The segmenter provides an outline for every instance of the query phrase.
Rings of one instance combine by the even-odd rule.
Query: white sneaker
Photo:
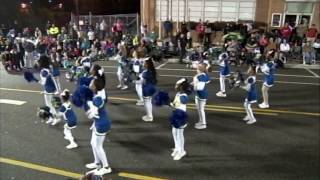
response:
[[[176,154],[173,159],[174,160],[176,161],[181,159],[186,155],[186,151],[182,151],[184,152],[178,153]]]
[[[250,120],[245,123],[248,124],[252,124],[256,122],[256,120],[254,119],[250,119]]]
[[[112,172],[112,169],[109,167],[105,167],[98,169],[95,173],[95,175],[104,176],[102,175],[108,174]]]
[[[66,140],[68,140],[70,139],[66,136],[64,136],[65,141]]]
[[[175,148],[171,154],[172,157],[175,157],[179,151],[176,149]]]
[[[58,95],[60,94],[60,91],[57,91],[53,94]]]
[[[270,106],[264,103],[261,103],[260,105],[259,103],[259,108],[264,109],[270,108],[268,107]]]
[[[226,97],[227,96],[225,92],[218,91],[220,92],[216,93],[216,96],[219,97]]]
[[[54,118],[54,121],[50,124],[53,126],[54,126],[62,120],[59,118]]]
[[[125,85],[121,88],[121,90],[125,90],[129,88],[127,87],[129,86]]]
[[[91,169],[95,169],[100,167],[100,165],[96,163],[91,163],[84,165],[87,167],[85,168]]]
[[[249,121],[250,119],[250,117],[249,116],[245,116],[243,119],[243,121]]]
[[[195,129],[200,129],[198,130],[202,129],[206,129],[207,128],[206,124],[196,124],[195,127]]]
[[[94,170],[87,171],[86,174],[87,175],[91,174],[94,175],[97,173],[98,169],[92,169]]]
[[[54,119],[52,117],[48,117],[50,118],[46,121],[46,124],[49,124],[54,122]]]
[[[153,117],[149,117],[146,115],[142,117],[142,120],[146,122],[152,122],[153,121]]]
[[[144,106],[144,101],[137,101],[136,105],[139,106]]]
[[[122,85],[120,84],[118,85],[117,86],[118,89],[122,87]]]
[[[65,147],[68,149],[71,149],[76,148],[79,146],[74,142],[72,143],[71,143]]]

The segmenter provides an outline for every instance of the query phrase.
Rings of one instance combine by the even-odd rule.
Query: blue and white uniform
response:
[[[269,88],[273,86],[274,85],[274,81],[275,65],[272,61],[268,61],[270,62],[263,64],[263,67],[262,65],[261,70],[264,74],[264,81],[262,87],[263,102],[260,104],[259,105],[260,108],[269,108],[269,93],[268,95]]]
[[[172,154],[171,155],[173,156],[174,160],[178,160],[182,158],[186,153],[184,147],[185,139],[184,141],[184,136],[183,131],[184,133],[184,129],[187,125],[187,123],[188,117],[186,111],[187,108],[188,98],[187,94],[178,92],[180,93],[177,93],[174,100],[171,104],[172,107],[175,108],[170,118],[170,122],[172,127],[172,133],[174,141],[175,146]]]
[[[251,106],[252,103],[256,103],[257,102],[257,98],[256,81],[256,77],[254,76],[250,76],[246,79],[245,84],[245,85],[241,87],[247,91],[247,95],[244,103],[244,107],[246,111],[246,117],[242,120],[248,121],[247,124],[251,124],[255,122],[256,122],[256,120],[253,113]]]
[[[45,104],[50,108],[50,112],[53,116],[55,118],[49,118],[47,122],[46,122],[47,124],[51,123],[54,125],[61,120],[58,117],[57,119],[57,114],[56,110],[53,105],[52,102],[53,95],[57,90],[56,86],[53,79],[52,75],[49,69],[43,68],[40,72],[40,79],[39,83],[42,85],[44,94]]]
[[[53,65],[52,66],[52,74],[55,85],[57,88],[57,92],[55,93],[59,93],[61,90],[60,76],[60,59],[59,54],[53,55],[52,53],[51,58],[51,60]]]
[[[94,157],[94,163],[92,164],[101,164],[103,168],[109,166],[107,159],[106,154],[103,148],[103,144],[106,134],[110,131],[111,127],[111,122],[109,118],[106,110],[105,105],[107,101],[104,89],[95,94],[92,100],[93,101],[88,102],[90,108],[88,113],[88,117],[94,121],[92,127],[91,126],[92,132],[91,144],[92,148]]]
[[[142,73],[142,94],[144,98],[144,103],[146,111],[146,115],[141,118],[145,121],[153,121],[152,106],[152,97],[156,91],[156,76],[155,78],[151,71],[146,69]]]
[[[71,107],[71,103],[68,101],[66,102],[64,102],[60,108],[59,111],[62,115],[66,122],[66,123],[64,126],[64,138],[70,142],[70,144],[65,148],[70,149],[71,149],[79,146],[75,143],[74,138],[72,134],[71,129],[72,129],[76,128],[77,124],[77,119],[76,115],[72,109]]]
[[[143,103],[143,95],[142,86],[143,80],[142,76],[143,68],[143,61],[139,59],[134,59],[133,66],[133,71],[137,74],[135,75],[139,78],[135,81],[135,86],[137,94],[139,98],[138,103],[137,101],[137,105],[142,105]]]
[[[226,97],[225,80],[226,76],[228,76],[230,75],[229,58],[227,53],[223,53],[219,55],[219,68],[220,66],[219,73],[220,71],[219,75],[220,87],[220,91],[217,93],[215,94],[219,97]]]
[[[206,88],[206,83],[207,85],[210,81],[210,77],[205,73],[199,73],[193,78],[193,82],[195,93],[195,101],[197,108],[199,116],[199,122],[194,126],[198,129],[205,129],[206,127],[206,120],[204,108],[205,108],[207,97],[208,99],[208,92]]]

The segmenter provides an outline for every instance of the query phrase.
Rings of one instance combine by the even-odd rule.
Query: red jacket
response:
[[[280,31],[283,38],[289,38],[291,36],[292,32],[293,31],[289,28],[291,27],[283,27],[283,29],[282,27]]]

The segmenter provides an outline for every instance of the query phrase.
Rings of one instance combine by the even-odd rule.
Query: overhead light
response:
[[[23,9],[27,8],[27,4],[25,3],[21,3],[21,8]]]
[[[63,5],[62,3],[59,3],[58,6],[60,9],[64,6]]]

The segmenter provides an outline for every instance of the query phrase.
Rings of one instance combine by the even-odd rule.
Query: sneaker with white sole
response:
[[[250,119],[250,117],[249,116],[245,116],[243,119],[243,121],[249,121]]]
[[[146,122],[152,122],[153,121],[153,117],[149,117],[146,115],[142,117],[142,120]]]
[[[144,106],[144,101],[137,101],[136,105],[139,106]]]
[[[118,89],[122,88],[122,85],[120,84],[118,85],[117,86]]]
[[[112,172],[112,169],[109,167],[105,167],[98,169],[95,173],[95,175],[104,176],[102,175],[108,174]]]
[[[55,121],[54,120],[52,117],[48,117],[50,118],[46,121],[46,124],[49,124]]]
[[[221,91],[220,90],[217,94],[216,92],[216,96],[219,97],[227,97],[226,93]]]
[[[186,151],[182,151],[184,152],[179,152],[173,157],[173,161],[174,159],[176,161],[181,159],[187,154]]]
[[[261,103],[260,105],[259,103],[259,108],[264,109],[270,108],[268,107],[270,106],[264,103]]]
[[[54,121],[50,124],[53,126],[54,126],[60,122],[62,120],[59,118],[54,118]]]
[[[171,154],[172,157],[175,157],[179,151],[177,149],[173,149],[173,152]]]
[[[85,168],[91,169],[95,169],[100,167],[100,165],[96,163],[91,163],[84,165],[87,167]]]
[[[245,123],[248,124],[252,124],[256,122],[256,120],[254,119],[250,119],[250,120]]]
[[[129,88],[127,87],[129,86],[125,85],[121,88],[121,90],[125,90]]]
[[[71,149],[76,148],[79,146],[74,142],[72,143],[71,143],[65,147],[68,149]]]
[[[200,129],[198,130],[202,129],[206,129],[207,128],[206,124],[196,124],[195,127],[195,129]]]

